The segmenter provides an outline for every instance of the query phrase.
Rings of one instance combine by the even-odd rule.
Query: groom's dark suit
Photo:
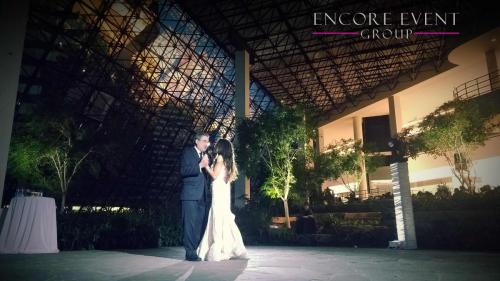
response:
[[[204,172],[200,170],[199,164],[201,157],[198,153],[195,147],[189,147],[184,149],[181,160],[181,174],[183,181],[183,186],[181,194],[183,228],[184,232],[183,241],[187,259],[193,259],[197,257],[196,250],[201,239],[205,221],[208,190],[208,183]]]

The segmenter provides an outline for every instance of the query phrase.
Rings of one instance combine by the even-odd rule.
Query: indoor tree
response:
[[[26,122],[18,124],[12,139],[9,155],[9,162],[8,169],[10,175],[23,185],[55,191],[59,191],[61,195],[60,213],[64,212],[68,191],[75,176],[82,166],[84,162],[93,151],[86,142],[85,131],[77,127],[73,119],[66,117],[59,119],[55,119],[47,116],[41,117],[39,116]]]
[[[71,182],[75,175],[79,170],[82,164],[92,151],[92,148],[79,148],[77,142],[81,140],[83,136],[82,132],[78,131],[72,119],[67,119],[62,122],[52,123],[52,129],[56,130],[58,135],[57,141],[52,142],[40,159],[41,160],[40,165],[47,165],[54,172],[57,179],[61,194],[61,199],[60,212],[63,213],[65,208],[67,195]]]
[[[247,175],[254,176],[265,174],[261,190],[264,195],[273,199],[279,199],[283,204],[286,221],[286,226],[290,228],[288,200],[294,191],[293,189],[296,178],[294,174],[294,165],[297,160],[304,151],[308,138],[308,127],[306,124],[305,111],[299,107],[289,108],[278,107],[273,110],[264,113],[254,119],[245,119],[237,125],[238,140],[236,149],[237,153],[237,158],[239,166],[246,171]]]
[[[369,144],[364,144],[360,141],[356,141],[352,139],[342,139],[328,146],[324,154],[323,167],[326,178],[340,179],[346,188],[352,193],[354,192],[345,178],[347,176],[352,176],[355,180],[358,187],[360,185],[362,178],[362,165],[365,165],[365,169],[366,173],[372,173],[379,167],[383,165],[383,158],[371,148]]]
[[[450,167],[453,174],[464,188],[473,194],[476,188],[472,158],[472,152],[480,146],[498,129],[499,123],[497,116],[499,112],[499,96],[498,92],[466,100],[453,100],[442,105],[424,118],[420,124],[406,129],[398,136],[405,145],[409,156],[415,158],[421,153],[426,153],[436,157],[443,157],[447,162]]]
[[[294,188],[297,192],[299,199],[310,204],[314,201],[321,199],[321,186],[326,177],[324,170],[323,160],[325,159],[324,154],[320,153],[319,150],[309,143],[304,148],[304,149],[300,156],[295,163],[294,168],[296,179],[295,187]]]

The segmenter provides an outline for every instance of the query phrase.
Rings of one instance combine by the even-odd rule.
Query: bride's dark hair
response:
[[[235,162],[234,151],[233,146],[231,142],[225,139],[221,139],[219,140],[218,140],[215,146],[215,151],[216,155],[220,155],[224,161],[224,165],[227,171],[228,178],[227,182],[231,182],[235,180],[237,177],[238,173],[237,168]]]

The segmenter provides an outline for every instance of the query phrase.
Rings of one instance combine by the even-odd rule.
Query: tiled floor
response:
[[[128,251],[72,251],[53,254],[17,255],[0,255],[0,281],[15,280],[144,280],[173,280],[177,281],[190,280],[252,280],[344,280],[348,281],[369,280],[402,280],[406,281],[429,280],[451,280],[455,281],[468,280],[478,281],[483,280],[500,280],[500,253],[455,252],[419,250],[410,251],[383,249],[301,247],[248,247],[250,260],[233,260],[221,262],[188,262],[183,260],[184,250],[178,247]]]

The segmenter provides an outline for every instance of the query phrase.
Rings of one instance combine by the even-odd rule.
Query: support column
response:
[[[409,180],[408,166],[408,162],[397,162],[390,165],[391,176],[392,180],[396,222],[397,236],[398,241],[392,241],[389,246],[407,249],[416,249],[417,245],[414,221],[411,193]]]
[[[250,113],[250,77],[249,72],[250,66],[249,55],[246,50],[235,51],[235,96],[234,100],[236,121],[238,122],[246,117],[249,117]],[[245,203],[245,198],[250,199],[250,181],[243,171],[239,168],[239,176],[235,183],[235,200],[234,205],[237,209],[243,207]],[[235,142],[238,142],[238,135],[236,131]]]
[[[361,200],[365,200],[368,199],[368,188],[367,179],[366,168],[364,158],[364,154],[362,154],[361,169],[361,177],[359,187],[359,196]],[[362,119],[360,116],[356,116],[354,117],[353,118],[353,123],[354,139],[357,141],[361,141],[362,144],[363,142],[362,121]]]
[[[29,0],[21,0],[17,1],[0,1],[0,35],[3,40],[0,46],[0,145],[0,207],[3,197],[8,155],[10,142],[18,87],[26,28],[28,18],[29,4]]]
[[[324,133],[323,129],[319,128],[318,129],[318,152],[321,153],[325,150],[324,143]]]
[[[408,168],[408,162],[403,162],[391,163],[390,167],[391,173],[394,200],[396,224],[398,240],[389,242],[389,247],[409,249],[416,249],[417,247],[413,210]],[[398,96],[391,96],[388,98],[389,108],[389,115],[391,136],[395,138],[402,127],[401,108],[399,98]]]
[[[402,127],[402,122],[401,109],[399,97],[393,95],[388,98],[389,108],[389,113],[390,129],[391,137],[395,137],[401,131]]]

